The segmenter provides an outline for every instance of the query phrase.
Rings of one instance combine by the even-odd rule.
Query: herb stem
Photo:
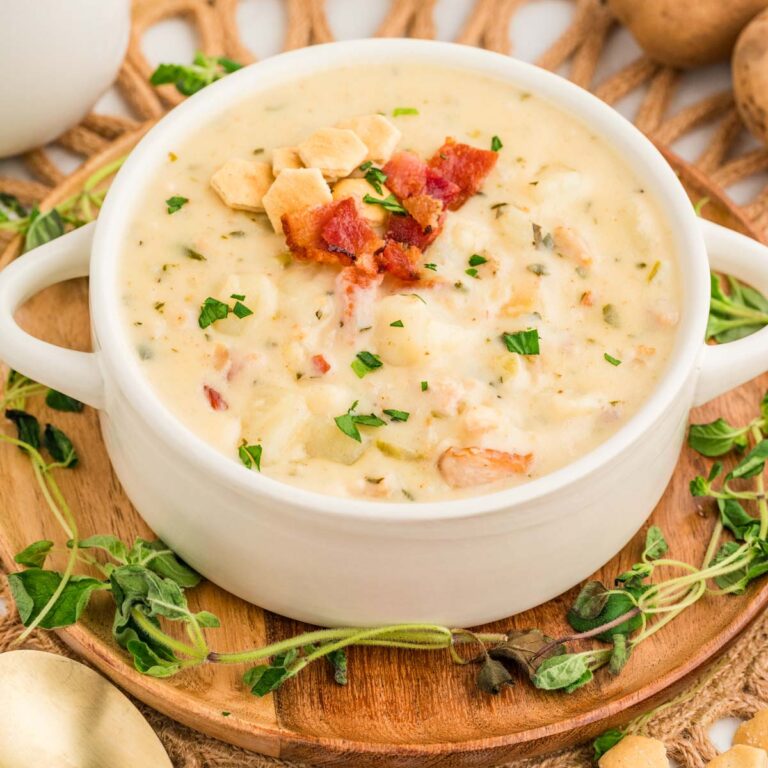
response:
[[[131,616],[135,622],[143,632],[154,640],[172,651],[183,654],[198,663],[202,663],[205,659],[205,655],[201,656],[197,649],[187,645],[169,636],[151,622],[139,609],[135,607],[131,609]]]

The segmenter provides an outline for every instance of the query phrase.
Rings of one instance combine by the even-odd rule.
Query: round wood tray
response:
[[[206,666],[163,681],[139,675],[110,637],[110,599],[96,600],[81,625],[59,632],[61,638],[124,689],[180,722],[231,743],[284,759],[338,766],[487,766],[515,757],[537,754],[588,738],[672,695],[722,651],[768,605],[768,583],[740,597],[706,598],[639,648],[619,679],[600,672],[595,682],[571,695],[539,692],[523,681],[494,698],[477,692],[471,669],[454,666],[443,653],[417,654],[379,649],[351,650],[349,686],[334,686],[325,665],[311,667],[271,696],[257,700],[240,685],[241,669]],[[82,415],[56,413],[56,423],[74,438],[82,463],[75,471],[60,473],[60,483],[78,519],[82,535],[113,532],[125,539],[150,533],[125,496],[110,467],[99,432],[96,414],[90,408]],[[14,569],[13,554],[38,538],[62,539],[39,494],[26,459],[19,451],[0,449],[0,506],[0,559],[7,570]],[[222,619],[222,629],[208,631],[213,648],[222,651],[256,646],[304,631],[305,626],[248,604],[206,582],[189,595],[193,607],[210,609]],[[665,530],[675,558],[697,563],[712,526],[712,509],[701,510],[687,492],[689,478],[705,471],[706,461],[685,449],[669,489],[650,519]],[[52,342],[80,349],[90,348],[86,280],[77,280],[50,288],[26,304],[18,316],[27,330]],[[751,417],[768,383],[768,374],[694,413],[696,421],[721,415],[738,423]],[[704,210],[713,218],[750,233],[749,225],[707,179],[670,155],[695,200],[705,194],[712,200]],[[568,593],[540,607],[493,625],[494,630],[538,626],[554,636],[566,631],[564,616],[573,595]],[[43,210],[75,192],[94,169],[128,152],[142,132],[123,137],[62,184],[43,204]],[[597,575],[607,583],[639,557],[642,537],[638,536]],[[18,253],[20,242],[12,242],[0,259],[1,267]],[[617,515],[622,513],[622,499],[606,499]]]

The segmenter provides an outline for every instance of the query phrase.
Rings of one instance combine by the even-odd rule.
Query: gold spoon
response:
[[[154,731],[128,698],[100,674],[81,664],[65,657],[33,650],[17,650],[0,654],[0,767],[5,768],[28,768],[32,766],[54,766],[64,768],[172,768],[172,763]]]

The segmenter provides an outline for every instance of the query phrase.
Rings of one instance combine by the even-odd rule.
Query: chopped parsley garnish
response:
[[[239,63],[225,57],[208,56],[201,52],[197,52],[191,65],[185,65],[166,63],[161,63],[151,75],[150,81],[151,85],[173,84],[180,93],[186,96],[192,95],[213,82],[242,67]]]
[[[229,313],[229,306],[225,303],[211,297],[209,297],[203,302],[198,320],[199,327],[203,329],[208,327],[217,320],[225,319]]]
[[[438,267],[435,263],[426,263],[423,265],[425,269],[428,269],[433,271],[437,271]]]
[[[397,320],[391,323],[390,322],[390,327],[395,327],[400,328],[404,327],[402,320]]]
[[[387,423],[373,414],[355,414],[354,411],[359,401],[355,401],[345,414],[335,417],[334,420],[337,426],[344,434],[358,442],[362,442],[360,433],[356,425],[376,427],[384,426]]]
[[[245,299],[245,295],[243,294],[231,294],[230,297],[239,301],[244,301]]]
[[[429,386],[428,381],[425,380],[420,382],[421,391],[427,391]]]
[[[173,196],[168,199],[165,202],[167,206],[167,213],[172,214],[176,212],[182,208],[190,200],[182,196]]]
[[[471,267],[476,267],[481,265],[487,263],[487,259],[479,254],[474,254],[469,258],[468,262]]]
[[[409,107],[398,107],[393,109],[392,115],[396,117],[406,115],[419,115],[419,111],[417,108]]]
[[[383,191],[382,185],[387,181],[387,174],[385,173],[379,168],[374,167],[370,160],[359,167],[359,169],[365,173],[364,179],[373,187],[377,194],[382,195]]]
[[[207,261],[206,257],[197,251],[188,247],[184,249],[187,257],[194,260],[199,261]]]
[[[235,304],[231,309],[228,304],[212,297],[206,298],[202,305],[198,320],[199,327],[203,329],[208,327],[218,320],[225,319],[228,315],[231,312],[241,319],[253,314],[253,311],[243,304],[239,299],[245,299],[244,295],[236,294],[231,297],[238,299]]]
[[[511,333],[505,332],[501,337],[509,352],[525,355],[538,355],[540,351],[538,330],[534,328]]]
[[[500,138],[496,135],[493,135],[491,142],[491,151],[498,152],[502,147],[503,149],[503,144]]]
[[[386,210],[396,215],[407,215],[407,211],[392,194],[389,195],[385,198],[376,198],[369,194],[363,196],[363,202],[381,206]]]
[[[356,357],[351,364],[351,368],[359,378],[363,378],[364,376],[378,368],[382,367],[383,364],[380,358],[376,355],[367,351],[362,351],[357,353]]]
[[[465,270],[465,273],[471,277],[478,279],[478,270],[475,268],[469,268]]]
[[[405,422],[408,420],[410,413],[404,411],[393,409],[384,409],[383,413],[388,416],[394,421]]]
[[[236,301],[232,311],[237,317],[241,319],[253,314],[253,311],[251,310],[240,301]]]
[[[614,357],[607,353],[604,353],[603,358],[609,363],[614,366],[619,366],[622,361]]]
[[[244,442],[239,448],[238,453],[240,460],[249,470],[255,466],[258,471],[260,471],[260,465],[262,454],[262,447],[260,444],[248,445]]]

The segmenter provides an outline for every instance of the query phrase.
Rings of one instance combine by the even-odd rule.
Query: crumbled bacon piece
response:
[[[389,224],[385,237],[388,240],[392,240],[410,246],[415,246],[423,251],[435,240],[441,230],[445,214],[443,213],[439,218],[437,226],[424,228],[410,215],[406,216],[394,215],[390,217]]]
[[[417,247],[392,241],[388,241],[382,252],[377,255],[380,267],[383,272],[404,281],[417,281],[420,277],[418,263],[422,255],[421,251]]]
[[[349,265],[367,254],[371,254],[382,247],[383,243],[365,219],[361,216],[353,199],[347,198],[323,205],[284,214],[281,219],[288,247],[297,258],[322,263],[334,263]]]
[[[420,194],[403,199],[403,206],[414,219],[419,223],[423,230],[433,230],[439,226],[441,215],[443,211],[443,203],[439,200],[427,194]]]
[[[438,172],[445,178],[459,187],[459,193],[452,201],[446,204],[449,210],[457,210],[473,195],[478,191],[483,181],[494,167],[499,155],[492,151],[479,149],[466,144],[456,142],[449,137],[445,143],[429,161],[429,166]]]
[[[387,187],[401,200],[421,195],[427,195],[447,205],[453,201],[460,193],[459,187],[436,170],[432,168],[416,154],[411,152],[401,152],[394,155],[382,170],[387,174]]]
[[[366,219],[360,215],[359,210],[354,200],[350,197],[341,200],[334,204],[334,211],[322,228],[321,236],[330,251],[341,253],[354,259],[364,254],[375,253],[383,244]]]
[[[208,399],[210,405],[213,410],[220,411],[228,410],[228,404],[217,390],[207,385],[203,385],[203,389]]]
[[[318,354],[311,357],[311,362],[314,367],[321,375],[326,373],[330,370],[331,366],[327,361],[322,354]]]

